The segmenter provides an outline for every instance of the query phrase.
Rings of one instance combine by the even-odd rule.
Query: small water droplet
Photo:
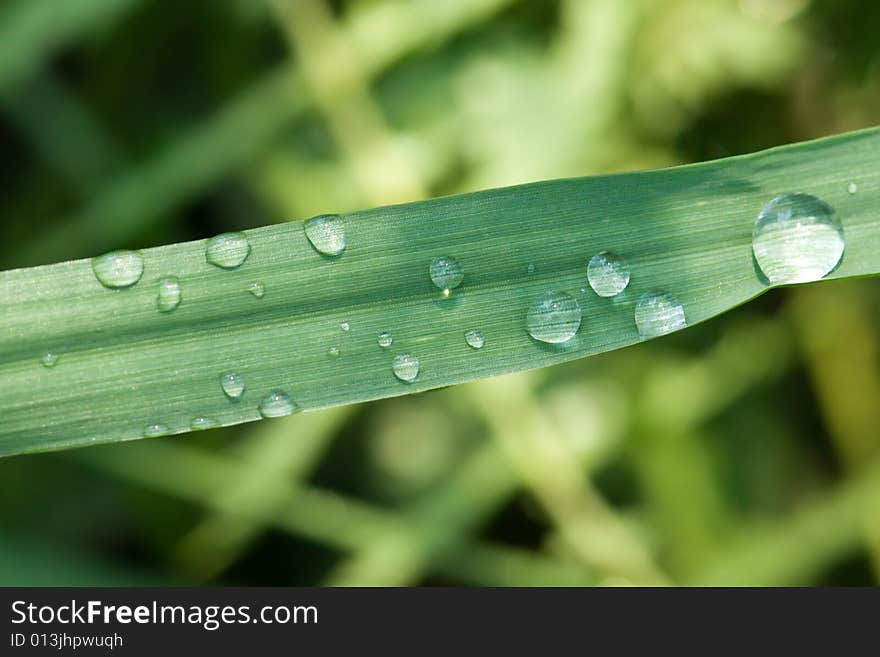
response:
[[[235,401],[240,400],[244,393],[245,389],[245,383],[243,375],[233,372],[224,373],[220,378],[221,387],[224,393],[230,400]]]
[[[530,274],[534,273],[536,268],[534,264],[533,263],[529,263],[527,267],[527,273]]]
[[[647,292],[640,297],[636,304],[634,314],[635,322],[640,336],[644,339],[661,336],[686,327],[687,325],[684,308],[675,296],[666,292]]]
[[[383,348],[387,348],[391,347],[393,343],[393,339],[390,333],[386,332],[380,332],[377,337],[377,341],[379,346]]]
[[[139,281],[143,274],[144,266],[143,258],[138,251],[121,250],[112,252],[93,258],[91,262],[94,274],[100,283],[106,287],[114,289],[130,287]]]
[[[855,195],[858,191],[858,186],[856,182],[854,181],[850,181],[847,187],[847,190],[850,195]]]
[[[170,434],[171,430],[167,425],[160,423],[153,423],[145,426],[143,432],[144,437],[147,438],[166,436]]]
[[[587,276],[589,284],[600,297],[613,297],[623,291],[630,282],[630,273],[626,262],[618,255],[609,251],[601,251],[593,256],[590,260],[587,267]]]
[[[273,391],[263,398],[259,406],[259,411],[263,418],[276,418],[290,415],[299,409],[296,404],[286,393],[278,391]]]
[[[526,317],[526,327],[529,334],[535,339],[542,342],[554,344],[564,343],[571,339],[578,331],[582,320],[581,308],[575,298],[565,292],[549,291],[537,299],[529,310]]]
[[[818,280],[830,273],[841,260],[845,247],[843,227],[833,208],[817,197],[801,193],[782,195],[772,200],[760,212],[753,229],[753,252],[758,265],[769,282],[775,284],[798,283]]]
[[[339,326],[342,331],[346,332],[350,331],[351,327],[350,323],[346,321],[342,322],[341,322]]]
[[[56,353],[48,352],[42,356],[40,360],[42,365],[47,368],[51,368],[55,366],[60,358]]]
[[[475,349],[481,349],[485,343],[485,339],[483,333],[476,329],[466,331],[465,336],[465,340],[469,346]]]
[[[177,308],[181,303],[182,295],[180,282],[178,278],[173,276],[169,276],[160,280],[158,286],[157,303],[157,307],[160,312],[166,313],[171,312]]]
[[[191,430],[196,431],[214,428],[218,426],[218,421],[202,416],[192,418],[190,425]]]
[[[415,381],[418,376],[420,369],[420,360],[415,356],[408,353],[404,353],[396,356],[393,361],[392,366],[392,370],[395,376],[400,380],[407,383]]]
[[[252,282],[247,286],[247,290],[257,299],[262,299],[265,294],[265,287],[262,283],[258,282]]]
[[[325,214],[316,216],[306,221],[304,225],[305,234],[311,245],[319,252],[328,256],[338,256],[346,249],[346,236],[345,227],[342,219],[339,215],[331,214]]]
[[[443,292],[444,296],[449,296],[451,290],[459,286],[463,280],[464,276],[464,272],[462,267],[455,257],[443,255],[434,258],[431,263],[429,269],[430,277],[433,283]]]
[[[209,239],[206,245],[206,260],[211,264],[224,269],[235,269],[244,263],[251,251],[251,247],[247,236],[241,232],[226,232]]]
[[[328,350],[328,355],[332,357],[337,357],[340,355],[340,351],[339,347],[335,346],[331,346]]]

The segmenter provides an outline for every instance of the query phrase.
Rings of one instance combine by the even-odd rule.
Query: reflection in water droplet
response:
[[[526,317],[526,327],[529,334],[535,339],[542,342],[554,344],[564,343],[571,339],[578,331],[582,320],[581,309],[575,298],[565,292],[549,291],[537,299],[529,310]]]
[[[660,336],[686,327],[687,323],[683,307],[674,295],[664,292],[649,292],[642,295],[636,304],[634,318],[640,336],[644,339]]]
[[[332,357],[337,357],[340,355],[340,351],[339,347],[335,346],[331,346],[328,350],[328,355]]]
[[[93,258],[91,262],[94,274],[100,283],[106,287],[114,289],[130,287],[139,281],[143,273],[144,267],[143,257],[136,251],[115,251]]]
[[[293,401],[286,393],[279,391],[273,391],[261,400],[259,407],[260,414],[265,418],[276,418],[290,415],[299,409]]]
[[[241,374],[233,372],[229,372],[222,375],[220,379],[221,386],[224,393],[231,401],[238,401],[243,396],[245,389],[245,383],[244,378]]]
[[[214,428],[218,426],[218,422],[210,418],[199,416],[192,419],[190,425],[191,430],[196,431]]]
[[[393,343],[393,339],[390,333],[386,332],[380,332],[377,337],[377,341],[379,346],[383,348],[389,348]]]
[[[304,228],[307,239],[318,252],[328,256],[336,256],[342,253],[346,247],[346,237],[345,228],[342,218],[338,215],[326,214],[313,217],[305,222]]]
[[[244,263],[250,253],[251,248],[247,236],[240,232],[227,232],[209,239],[206,245],[206,260],[215,266],[226,269],[234,269]]]
[[[855,195],[858,191],[858,186],[856,182],[854,181],[850,181],[847,187],[847,190],[850,195]]]
[[[350,331],[351,327],[350,323],[346,321],[340,323],[340,327],[342,331],[346,332]]]
[[[481,349],[485,343],[485,339],[483,333],[476,329],[470,329],[465,334],[465,340],[469,346],[475,349]]]
[[[158,286],[157,302],[157,307],[160,312],[166,313],[171,312],[181,304],[182,294],[179,278],[173,276],[169,276],[160,280]]]
[[[451,290],[459,286],[463,280],[464,276],[463,268],[453,256],[436,256],[432,261],[429,268],[430,279],[443,292],[445,296],[448,296]]]
[[[845,244],[842,224],[831,207],[821,199],[807,194],[798,193],[782,195],[774,199],[763,208],[754,225],[752,246],[756,261],[769,282],[775,284],[798,283],[818,280],[830,273],[840,261],[843,255]]]
[[[144,427],[143,434],[145,438],[165,436],[169,435],[171,433],[171,429],[167,425],[159,423],[155,423],[153,424],[149,424]]]
[[[420,369],[420,360],[415,356],[408,353],[396,355],[393,361],[392,368],[394,375],[401,381],[409,383],[413,382],[418,376]]]
[[[623,291],[630,282],[630,273],[626,262],[618,255],[609,251],[602,251],[593,256],[590,260],[587,267],[587,276],[589,284],[600,297],[612,297]]]
[[[42,365],[47,368],[51,368],[55,366],[59,360],[59,356],[51,352],[48,352],[42,356],[40,360]]]
[[[265,292],[265,287],[262,283],[258,282],[252,282],[247,286],[247,290],[257,299],[263,299]]]

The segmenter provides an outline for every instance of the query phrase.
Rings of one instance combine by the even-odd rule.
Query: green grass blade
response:
[[[488,376],[562,362],[640,342],[632,314],[635,300],[647,290],[665,290],[679,297],[690,326],[737,306],[767,289],[756,272],[751,250],[751,231],[757,213],[773,196],[798,190],[819,196],[836,208],[847,236],[843,261],[828,279],[880,273],[880,130],[872,129],[741,157],[665,170],[544,182],[345,214],[348,247],[337,259],[321,256],[307,242],[301,221],[247,231],[253,252],[241,268],[225,271],[206,263],[204,240],[143,250],[145,269],[141,282],[126,290],[108,290],[97,282],[88,259],[0,273],[0,455],[138,438],[148,423],[163,423],[176,432],[188,431],[193,417],[207,417],[224,426],[260,418],[258,402],[271,391],[285,391],[305,410],[421,391]],[[563,345],[551,347],[530,339],[525,330],[525,312],[536,298],[551,288],[576,296],[585,317],[578,335]],[[624,294],[601,300],[587,286],[585,265],[594,252],[613,249],[629,262],[633,279]],[[456,257],[466,270],[463,284],[444,300],[427,275],[431,259],[446,254]],[[184,301],[173,313],[156,310],[157,281],[172,274],[181,280]],[[421,359],[420,377],[409,385],[394,378],[392,357],[406,351]],[[248,386],[241,401],[230,402],[219,387],[222,373],[240,373]],[[474,327],[485,333],[486,346],[477,351],[465,344],[464,333]],[[388,330],[395,340],[390,350],[378,347],[376,335]],[[60,357],[54,368],[41,366],[40,357],[50,352]],[[247,291],[254,281],[266,286],[262,300]],[[847,191],[852,180],[859,192]]]

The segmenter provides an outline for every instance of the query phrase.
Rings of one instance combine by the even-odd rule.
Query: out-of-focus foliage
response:
[[[571,364],[430,393],[179,438],[0,460],[0,583],[484,584],[679,583],[714,584],[869,584],[880,574],[880,290],[870,279],[778,290],[718,320],[651,343]],[[519,182],[697,161],[876,124],[880,115],[880,5],[864,0],[567,0],[552,2],[500,0],[313,0],[160,2],[156,0],[65,0],[9,0],[0,7],[0,262],[3,268],[91,255],[113,247],[154,245],[317,214]]]

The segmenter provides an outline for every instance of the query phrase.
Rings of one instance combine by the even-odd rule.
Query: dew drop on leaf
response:
[[[42,356],[40,360],[42,365],[47,368],[51,368],[55,366],[60,358],[56,353],[48,352]]]
[[[279,391],[273,391],[263,398],[259,405],[259,411],[263,418],[276,418],[290,415],[299,409],[293,400],[286,393]]]
[[[173,276],[169,276],[160,280],[158,284],[157,307],[160,312],[167,313],[174,311],[180,305],[182,298],[182,292],[180,282],[178,278]]]
[[[345,227],[342,219],[339,215],[331,214],[326,214],[313,217],[305,222],[304,229],[307,239],[314,248],[323,255],[332,256],[339,256],[346,249],[346,236]]]
[[[145,438],[157,437],[169,435],[171,432],[170,428],[166,425],[161,423],[152,423],[154,424],[149,424],[144,427],[143,434]]]
[[[420,360],[415,356],[408,353],[404,353],[396,356],[393,361],[392,366],[392,370],[395,376],[400,380],[407,383],[415,381],[418,376],[420,369]]]
[[[204,430],[214,428],[218,426],[218,422],[210,418],[202,416],[197,416],[192,419],[190,423],[190,430],[195,431]]]
[[[476,329],[470,329],[465,334],[465,341],[471,348],[479,350],[485,345],[485,338],[482,332]]]
[[[832,271],[841,260],[845,247],[843,227],[833,208],[821,199],[807,194],[797,193],[781,195],[769,202],[761,211],[754,225],[752,243],[755,260],[768,281],[773,284],[783,284],[807,282],[819,280]]]
[[[571,339],[579,330],[582,319],[581,309],[576,299],[567,293],[555,291],[548,291],[534,302],[526,315],[526,327],[529,335],[536,340],[547,343],[554,344],[564,343]]]
[[[459,286],[463,280],[464,276],[464,271],[458,260],[451,256],[443,255],[434,258],[430,264],[429,271],[430,277],[435,286],[448,296],[451,290]]]
[[[221,387],[224,393],[230,400],[235,401],[239,400],[243,396],[245,389],[245,383],[243,375],[235,372],[229,372],[223,374],[220,378]]]
[[[587,277],[590,285],[596,294],[602,297],[612,297],[622,292],[630,282],[630,273],[626,262],[618,255],[609,251],[601,251],[591,258],[587,267]]]
[[[393,339],[390,333],[382,331],[377,336],[377,342],[379,346],[385,349],[391,347],[393,343]]]
[[[241,232],[226,232],[209,239],[206,245],[206,260],[211,264],[224,269],[235,269],[244,263],[251,251],[251,247],[246,235]]]
[[[262,299],[265,294],[265,287],[262,283],[258,282],[252,282],[247,286],[247,290],[257,299]]]
[[[647,292],[640,297],[635,306],[634,317],[639,334],[644,339],[661,336],[686,327],[687,323],[683,306],[673,294],[666,292]]]
[[[98,281],[107,288],[116,289],[130,287],[139,281],[143,274],[144,264],[142,255],[138,251],[124,250],[112,252],[93,258],[91,263],[93,271]]]

